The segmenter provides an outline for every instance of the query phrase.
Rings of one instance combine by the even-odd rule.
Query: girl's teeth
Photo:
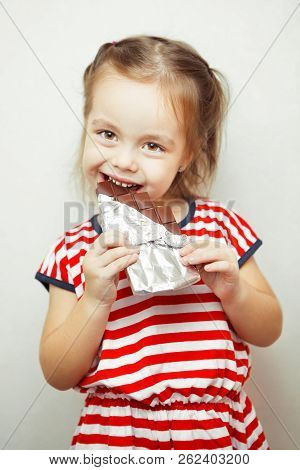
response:
[[[110,177],[109,176],[108,180],[113,182],[117,185],[119,185],[123,187],[130,187],[135,186],[137,185],[122,183],[117,181]]]

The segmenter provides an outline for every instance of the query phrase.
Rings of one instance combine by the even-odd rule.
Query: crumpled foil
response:
[[[156,292],[162,292],[168,290],[175,290],[184,288],[193,284],[200,280],[200,275],[195,267],[191,266],[185,266],[181,263],[179,251],[192,238],[185,235],[176,235],[167,230],[164,226],[153,221],[135,209],[124,203],[119,202],[112,197],[98,193],[99,217],[99,222],[103,232],[110,230],[117,230],[125,234],[128,240],[128,245],[140,246],[139,257],[137,261],[125,269],[126,274],[132,290],[133,294],[139,295]]]

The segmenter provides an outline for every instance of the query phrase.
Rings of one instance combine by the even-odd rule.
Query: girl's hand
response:
[[[212,239],[206,240],[189,243],[184,246],[179,252],[181,256],[181,261],[185,266],[192,265],[198,265],[200,275],[204,282],[214,293],[221,301],[230,301],[238,294],[240,287],[240,279],[239,266],[235,254],[232,249],[225,245],[220,246],[220,241]]]
[[[129,246],[123,233],[115,230],[108,230],[100,235],[91,246],[89,251],[85,255],[83,261],[83,272],[85,276],[85,296],[97,301],[101,305],[111,307],[117,296],[117,287],[119,280],[119,272],[137,261],[140,248]]]

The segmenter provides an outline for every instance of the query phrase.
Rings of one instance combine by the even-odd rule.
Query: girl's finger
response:
[[[214,262],[206,265],[204,266],[204,270],[208,272],[227,272],[230,267],[230,263],[226,261],[217,261],[219,262]]]
[[[185,256],[189,254],[197,249],[206,249],[211,248],[213,242],[207,239],[202,239],[204,240],[200,240],[188,243],[182,248],[179,251],[180,256]]]
[[[192,246],[189,242],[188,244],[184,246],[184,247],[179,250],[180,257],[181,256],[185,256],[189,254],[196,249],[194,248],[196,247]]]
[[[215,261],[215,256],[210,255],[206,252],[204,253],[200,252],[200,255],[198,250],[195,250],[191,253],[187,254],[181,258],[181,262],[185,265],[189,265],[190,264],[195,265],[206,263],[210,261]]]
[[[113,230],[109,230],[107,231],[102,233],[96,241],[95,239],[94,245],[97,256],[102,254],[108,249],[113,247],[124,246],[128,246],[125,235],[122,232]]]
[[[193,252],[182,259],[183,262],[189,264],[198,264],[202,263],[202,264],[214,261],[224,261],[225,256],[224,252],[217,248],[203,249],[204,248],[199,249],[199,248],[193,251]]]
[[[106,279],[113,279],[120,271],[133,264],[137,261],[139,257],[138,254],[130,254],[117,259],[102,269],[102,276]]]
[[[128,248],[124,246],[123,246],[118,247],[109,249],[102,254],[99,258],[99,267],[105,267],[110,264],[114,261],[125,256],[128,256],[133,254],[138,251],[140,251],[140,247],[136,248],[132,247]]]

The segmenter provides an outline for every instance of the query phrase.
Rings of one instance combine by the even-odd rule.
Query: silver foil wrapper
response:
[[[180,235],[173,234],[162,225],[155,222],[127,204],[119,202],[112,197],[98,193],[99,217],[99,223],[103,231],[112,230],[117,230],[125,234],[128,240],[128,245],[140,246],[139,257],[137,261],[125,269],[126,274],[132,290],[133,294],[140,295],[150,293],[181,289],[200,281],[200,275],[195,267],[183,265],[180,260],[179,249],[188,243],[192,238],[184,234]]]

